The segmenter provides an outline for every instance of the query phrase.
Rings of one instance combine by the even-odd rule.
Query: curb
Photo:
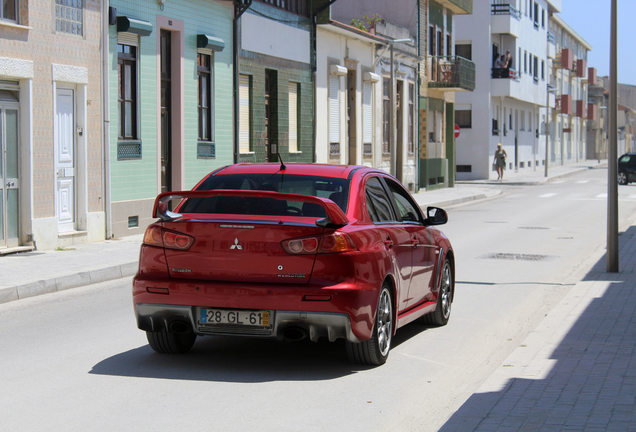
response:
[[[135,261],[119,265],[102,268],[44,280],[41,280],[11,287],[0,288],[0,304],[16,300],[69,289],[123,278],[136,275],[139,263]]]

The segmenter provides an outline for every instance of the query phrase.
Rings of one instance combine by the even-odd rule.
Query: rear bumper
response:
[[[163,327],[170,329],[172,321],[182,321],[192,327],[197,334],[226,334],[280,338],[288,327],[299,327],[313,340],[323,337],[334,340],[342,337],[353,342],[368,340],[371,336],[380,288],[358,280],[326,286],[259,284],[217,282],[162,278],[148,278],[138,275],[133,280],[133,301],[139,329],[150,331]],[[200,325],[198,318],[201,308],[233,309],[258,311],[263,310],[273,311],[271,331],[246,333],[240,328],[222,328]]]
[[[349,316],[344,313],[287,311],[273,311],[273,320],[268,327],[256,327],[235,325],[231,326],[208,325],[201,323],[198,318],[201,307],[160,304],[139,303],[135,305],[135,312],[138,326],[141,330],[150,331],[158,331],[164,328],[169,331],[183,329],[183,324],[187,324],[198,335],[221,335],[284,338],[285,332],[291,329],[299,329],[306,333],[311,340],[315,342],[322,337],[326,337],[332,342],[339,338],[343,338],[351,342],[361,342],[353,333]]]

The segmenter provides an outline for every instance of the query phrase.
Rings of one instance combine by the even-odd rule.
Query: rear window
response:
[[[282,193],[306,195],[331,199],[346,213],[350,180],[326,177],[279,174],[249,174],[247,175],[217,175],[208,177],[196,190],[202,191],[223,189],[272,191]],[[203,213],[226,214],[260,215],[316,217],[326,217],[323,207],[317,204],[255,197],[213,197],[207,198],[188,199],[178,211],[185,213]]]

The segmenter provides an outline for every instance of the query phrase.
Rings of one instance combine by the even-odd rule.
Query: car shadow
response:
[[[155,352],[147,345],[114,355],[101,361],[92,367],[90,374],[128,377],[220,382],[251,383],[278,381],[318,381],[336,379],[359,372],[372,369],[377,366],[357,365],[349,362],[346,354],[345,341],[340,339],[332,343],[325,339],[315,343],[307,339],[300,341],[290,342],[262,339],[207,336],[198,338],[192,349],[187,353],[179,355],[159,354]],[[392,349],[423,333],[431,327],[414,322],[399,329],[392,340]]]
[[[369,366],[350,364],[347,359],[344,340],[339,340],[333,343],[320,341],[316,343],[306,340],[288,343],[272,340],[209,336],[198,338],[193,348],[188,353],[180,355],[158,354],[146,345],[107,358],[96,364],[89,374],[130,377],[241,383],[256,383],[276,381],[318,381],[335,379],[373,368]]]

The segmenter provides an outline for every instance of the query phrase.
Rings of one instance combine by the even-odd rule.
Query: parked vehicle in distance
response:
[[[618,183],[621,185],[625,185],[631,182],[636,181],[636,153],[626,153],[619,158],[618,163]]]
[[[139,269],[133,281],[133,299],[138,328],[146,332],[150,347],[160,353],[185,353],[192,347],[197,336],[211,335],[244,336],[297,340],[307,337],[314,341],[324,337],[331,341],[345,338],[348,358],[355,363],[379,365],[385,363],[396,329],[416,320],[435,327],[448,323],[455,291],[455,260],[450,241],[436,226],[447,222],[446,211],[430,206],[424,215],[409,193],[395,178],[380,170],[359,166],[263,163],[231,165],[212,172],[190,191],[162,193],[156,199],[153,214],[158,220],[147,228],[141,248]],[[180,200],[172,212],[168,203]]]

